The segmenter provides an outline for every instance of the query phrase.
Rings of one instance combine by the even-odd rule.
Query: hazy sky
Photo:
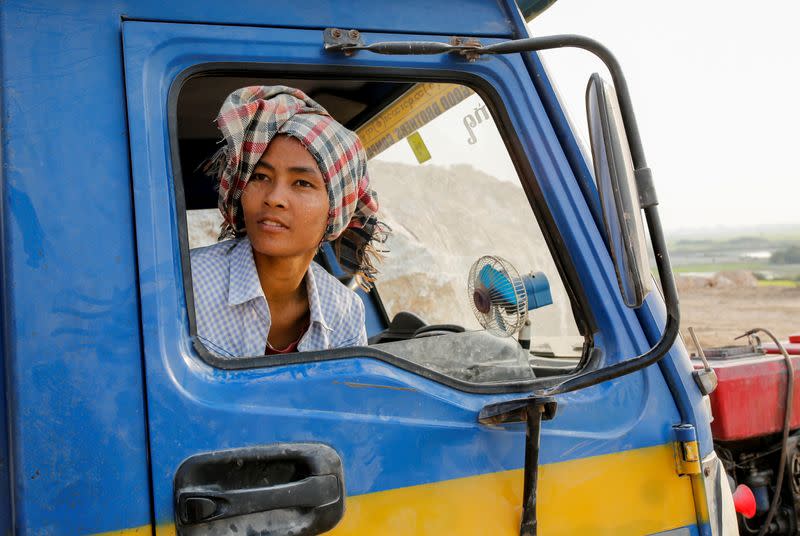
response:
[[[800,1],[753,2],[709,0],[682,3],[633,0],[558,0],[549,10],[529,24],[532,35],[578,33],[600,40],[618,57],[628,80],[649,165],[653,170],[660,199],[662,220],[669,230],[690,227],[754,225],[780,223],[800,224],[800,134]],[[585,133],[584,90],[589,74],[600,69],[588,52],[549,51],[544,58],[576,125]]]

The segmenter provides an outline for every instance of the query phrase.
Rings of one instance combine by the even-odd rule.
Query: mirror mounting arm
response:
[[[629,140],[634,169],[646,168],[647,166],[626,81],[619,63],[609,49],[596,40],[583,36],[571,34],[554,35],[506,41],[485,46],[477,41],[460,38],[451,43],[417,41],[373,43],[367,45],[363,43],[360,32],[356,30],[345,31],[329,27],[323,33],[324,48],[330,52],[338,52],[349,55],[357,51],[367,51],[379,54],[401,55],[421,55],[451,53],[461,55],[471,61],[480,56],[528,52],[569,47],[584,49],[596,55],[609,69],[620,103],[620,110]],[[356,37],[348,40],[344,35]]]
[[[635,175],[640,204],[643,209],[646,209],[652,206],[658,205],[658,201],[651,170],[649,167],[635,169]]]
[[[526,427],[523,498],[523,508],[520,526],[520,536],[536,536],[538,529],[537,506],[539,451],[540,447],[541,425],[542,421],[552,420],[555,416],[557,409],[557,402],[551,397],[532,396],[525,398],[505,401],[485,406],[479,414],[478,421],[482,424],[492,426],[501,426],[505,424],[524,422]]]
[[[649,350],[642,355],[596,370],[577,375],[551,388],[544,390],[541,394],[547,396],[566,393],[582,389],[632,373],[654,364],[664,357],[670,350],[679,332],[680,315],[677,291],[666,251],[666,245],[657,211],[657,206],[651,206],[645,209],[646,216],[663,292],[666,308],[667,319],[663,334],[656,344]]]
[[[645,213],[654,251],[666,307],[667,319],[663,334],[656,344],[642,355],[596,370],[579,374],[543,391],[532,393],[531,398],[509,401],[484,408],[478,419],[483,424],[495,424],[524,420],[527,425],[525,481],[523,517],[520,534],[535,535],[537,531],[536,512],[536,499],[539,437],[541,421],[551,418],[555,415],[555,401],[548,397],[582,389],[638,371],[659,361],[669,352],[679,332],[679,316],[678,298],[659,215],[651,171],[647,164],[627,84],[620,66],[613,54],[599,42],[583,36],[566,34],[506,41],[485,46],[479,42],[457,38],[448,43],[412,41],[362,44],[358,30],[349,30],[348,39],[343,39],[341,30],[327,29],[324,34],[326,51],[350,55],[360,50],[381,54],[457,54],[472,62],[484,55],[532,52],[565,47],[581,48],[594,54],[605,64],[611,74],[627,139],[642,209]]]
[[[608,68],[616,91],[637,182],[643,186],[644,199],[643,206],[654,251],[666,308],[667,319],[663,334],[656,344],[642,355],[599,369],[577,375],[537,394],[543,396],[550,396],[579,390],[638,371],[657,362],[666,355],[671,348],[679,332],[679,312],[677,291],[673,276],[657,207],[651,173],[647,164],[627,84],[621,66],[610,50],[596,40],[583,36],[568,34],[537,37],[506,41],[485,46],[477,41],[466,43],[460,41],[455,44],[417,41],[364,44],[334,43],[330,35],[326,35],[326,49],[330,52],[337,52],[349,55],[359,50],[382,54],[457,54],[473,62],[481,56],[488,55],[531,52],[568,47],[584,49],[598,57]]]

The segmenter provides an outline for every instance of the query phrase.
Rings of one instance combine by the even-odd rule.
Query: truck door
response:
[[[512,55],[472,63],[450,56],[358,57],[325,54],[320,29],[245,27],[127,21],[123,23],[126,86],[131,151],[154,515],[158,534],[223,534],[240,532],[313,534],[332,530],[340,534],[518,534],[521,515],[525,432],[521,427],[483,427],[476,420],[482,408],[551,383],[578,368],[597,366],[635,355],[649,346],[633,315],[620,301],[608,254],[539,99],[522,57]],[[497,150],[504,150],[520,201],[529,211],[526,221],[503,219],[509,208],[475,199],[482,219],[469,235],[449,240],[458,273],[476,257],[469,244],[486,243],[490,253],[504,241],[497,229],[528,224],[540,228],[554,297],[577,334],[577,351],[554,340],[520,362],[515,340],[486,334],[468,318],[419,305],[416,316],[434,320],[433,337],[413,336],[415,315],[395,315],[413,310],[426,294],[462,299],[460,287],[438,286],[434,276],[423,289],[413,274],[432,272],[442,256],[407,256],[385,270],[394,278],[363,297],[373,346],[296,354],[279,360],[261,356],[225,357],[195,339],[189,252],[192,238],[186,214],[197,207],[214,208],[214,194],[192,189],[197,154],[210,147],[207,133],[220,102],[218,92],[248,85],[279,82],[312,88],[336,117],[362,132],[387,195],[385,205],[398,225],[393,233],[410,243],[461,224],[457,221],[432,221],[418,229],[413,226],[436,215],[403,204],[403,185],[389,184],[391,177],[416,174],[412,158],[432,175],[415,177],[419,186],[436,180],[438,170],[453,174],[452,188],[471,188],[495,153],[463,167],[444,158],[440,169],[424,163],[433,152],[434,119],[465,101],[475,108],[458,108],[459,131],[447,122],[437,134],[468,143],[488,134],[478,128],[483,122],[496,124]],[[558,419],[544,425],[540,457],[539,522],[544,534],[646,534],[675,529],[694,534],[697,528],[690,481],[675,472],[672,426],[682,421],[658,367],[650,369],[559,398]],[[370,40],[395,41],[422,39],[410,34],[366,34]],[[325,254],[318,260],[336,274],[335,258]],[[442,206],[449,191],[437,182]],[[449,37],[425,35],[425,39],[447,41]]]

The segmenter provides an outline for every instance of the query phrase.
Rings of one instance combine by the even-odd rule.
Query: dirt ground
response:
[[[774,287],[754,286],[752,287],[682,288],[679,293],[681,309],[681,331],[690,351],[694,350],[687,328],[692,326],[701,343],[705,347],[730,345],[741,343],[732,339],[751,328],[760,327],[768,329],[784,342],[790,334],[800,334],[800,287]]]

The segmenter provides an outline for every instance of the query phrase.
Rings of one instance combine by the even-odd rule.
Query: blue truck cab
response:
[[[8,0],[0,4],[0,276],[1,294],[0,531],[5,534],[629,534],[716,535],[737,533],[728,482],[714,453],[705,394],[677,332],[677,302],[655,208],[657,204],[620,68],[602,46],[578,36],[529,37],[526,20],[551,3],[498,0],[373,2],[314,0],[273,4],[243,0],[193,2]],[[370,159],[369,171],[392,235],[374,289],[357,291],[364,305],[370,345],[280,356],[227,356],[197,339],[190,251],[217,239],[216,191],[200,166],[219,144],[214,118],[224,97],[239,86],[280,84],[300,88],[361,137]],[[614,84],[593,76],[587,91],[593,154],[582,151],[537,51],[558,46],[579,46],[597,52],[609,65]],[[530,301],[522,310],[477,299],[493,288],[475,261],[488,258],[505,283],[528,282]],[[661,288],[652,288],[643,250],[642,207],[656,252]],[[353,286],[330,247],[322,247],[316,261],[345,284]]]

